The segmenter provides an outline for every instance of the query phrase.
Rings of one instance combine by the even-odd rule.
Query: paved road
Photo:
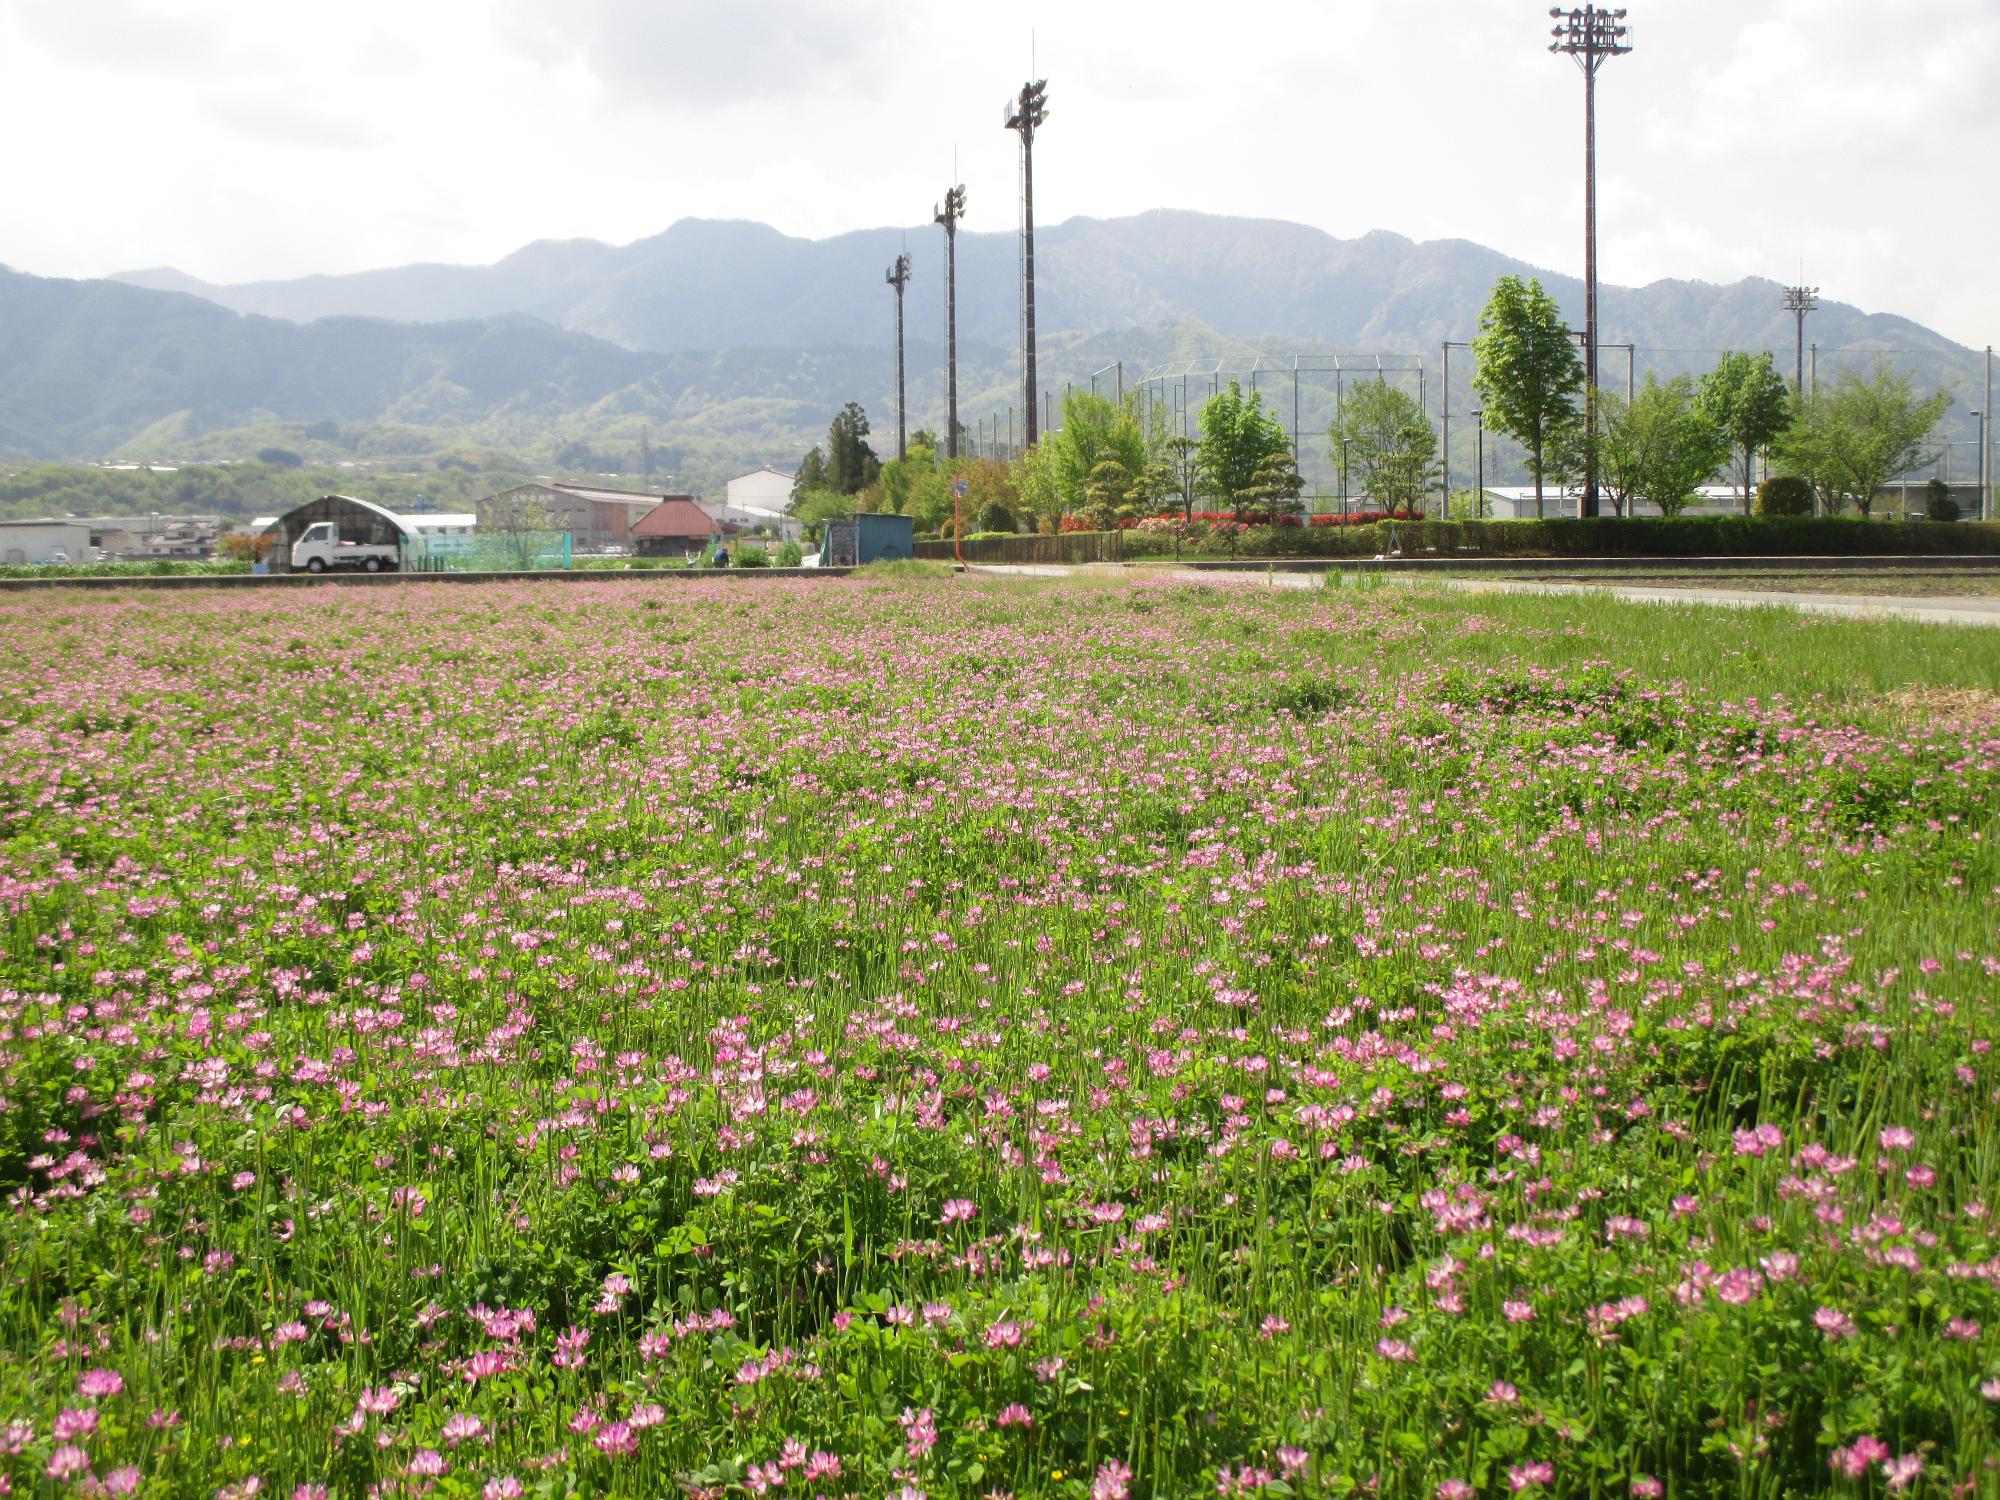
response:
[[[1973,596],[1891,596],[1785,592],[1730,588],[1580,584],[1498,579],[1428,579],[1387,575],[1383,581],[1401,584],[1439,583],[1457,590],[1474,593],[1601,594],[1633,602],[1678,604],[1697,603],[1728,608],[1782,607],[1806,613],[1861,619],[1888,618],[2000,628],[2000,598]],[[1195,571],[1182,569],[1170,574],[1176,580],[1214,585],[1312,589],[1322,586],[1324,574]],[[1086,570],[1054,565],[980,565],[974,572],[1061,578]]]
[[[1801,612],[1859,619],[1891,618],[1960,625],[2000,627],[2000,598],[1975,596],[1911,596],[1784,592],[1732,588],[1605,585],[1457,579],[1445,581],[1448,586],[1462,591],[1557,594],[1608,594],[1626,601],[1675,604],[1698,603],[1731,608],[1783,607]]]

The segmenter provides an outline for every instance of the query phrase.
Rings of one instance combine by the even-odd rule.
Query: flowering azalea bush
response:
[[[1993,814],[2000,744],[1990,700],[1920,718],[1809,691],[1902,670],[1991,683],[1996,646],[1916,626],[1645,614],[1597,603],[1144,583],[1063,591],[960,579],[648,583],[1,600],[0,947],[0,1495],[259,1496],[1332,1496],[1983,1495],[2000,1488]]]

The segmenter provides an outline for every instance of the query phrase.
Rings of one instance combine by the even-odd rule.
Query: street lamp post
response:
[[[1559,23],[1553,29],[1552,53],[1566,53],[1575,59],[1584,76],[1586,109],[1585,174],[1585,289],[1586,301],[1585,484],[1578,514],[1594,518],[1598,512],[1598,462],[1596,449],[1598,356],[1595,161],[1595,79],[1604,59],[1631,52],[1625,9],[1611,10],[1588,4],[1580,9],[1551,8],[1549,15]]]

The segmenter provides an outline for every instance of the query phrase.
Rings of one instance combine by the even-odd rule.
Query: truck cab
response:
[[[342,540],[336,522],[322,521],[309,526],[291,548],[291,566],[294,571],[305,571],[317,574],[337,569],[357,569],[371,573],[397,569],[400,560],[398,549],[392,545],[375,545]]]

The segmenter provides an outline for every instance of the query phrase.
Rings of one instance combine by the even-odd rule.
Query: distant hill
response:
[[[687,220],[634,245],[541,241],[490,267],[417,266],[219,288],[167,269],[106,281],[59,281],[0,271],[0,454],[35,457],[231,458],[276,445],[323,463],[364,455],[504,454],[589,472],[636,470],[643,434],[660,474],[709,490],[742,467],[795,461],[846,399],[867,406],[879,451],[894,451],[892,304],[881,273],[907,240],[917,260],[909,346],[911,427],[943,423],[938,230],[874,230],[809,242],[754,223]],[[1293,413],[1289,368],[1292,353],[1420,354],[1428,364],[1428,403],[1437,410],[1439,342],[1470,337],[1495,277],[1533,269],[1468,241],[1418,243],[1384,232],[1344,241],[1296,224],[1163,211],[1117,220],[1075,219],[1046,229],[1037,245],[1044,390],[1099,380],[1107,392],[1167,362],[1246,372],[1259,353],[1270,356],[1258,377],[1289,426]],[[1643,370],[1704,369],[1723,348],[1791,350],[1778,286],[1751,279],[1728,287],[1681,281],[1603,290],[1604,338],[1644,348]],[[961,419],[993,441],[1025,430],[1016,380],[1017,252],[1013,234],[989,230],[960,238]],[[1813,316],[1812,336],[1829,350],[1890,350],[1925,381],[1970,394],[1979,373],[1973,353],[1908,320],[1829,303]],[[1296,409],[1307,478],[1327,483],[1323,433],[1334,397],[1330,375],[1303,377]],[[1469,361],[1455,363],[1453,463],[1471,463]],[[1542,275],[1580,323],[1581,289],[1573,279]],[[1823,372],[1868,362],[1866,352],[1827,356]],[[1488,443],[1494,477],[1510,472],[1499,442]],[[1187,383],[1191,404],[1207,393],[1199,373]],[[1622,373],[1622,358],[1607,354],[1607,379]]]
[[[749,347],[880,346],[892,318],[882,270],[906,247],[917,263],[910,301],[912,328],[935,341],[942,325],[942,232],[932,226],[861,231],[822,240],[795,239],[759,223],[689,219],[625,247],[578,240],[537,242],[488,267],[420,265],[345,275],[212,287],[170,270],[132,273],[118,280],[199,295],[237,311],[300,321],[346,315],[426,322],[520,313],[635,349],[668,352]],[[1043,229],[1037,240],[1038,320],[1043,332],[1097,335],[1151,325],[1190,323],[1229,336],[1336,348],[1435,352],[1441,340],[1469,338],[1495,278],[1506,273],[1536,274],[1581,322],[1581,285],[1465,240],[1417,242],[1383,231],[1347,241],[1295,223],[1161,210],[1122,219],[1075,218]],[[1790,348],[1791,328],[1776,284],[1754,278],[1726,287],[1679,281],[1602,289],[1603,337],[1657,349]],[[1018,245],[1010,228],[959,234],[960,336],[1004,349],[1018,338]],[[1812,336],[1829,347],[1868,344],[1946,352],[1959,347],[1910,321],[1830,303],[1814,316]],[[975,224],[984,206],[1005,224],[1013,208],[973,204]]]

